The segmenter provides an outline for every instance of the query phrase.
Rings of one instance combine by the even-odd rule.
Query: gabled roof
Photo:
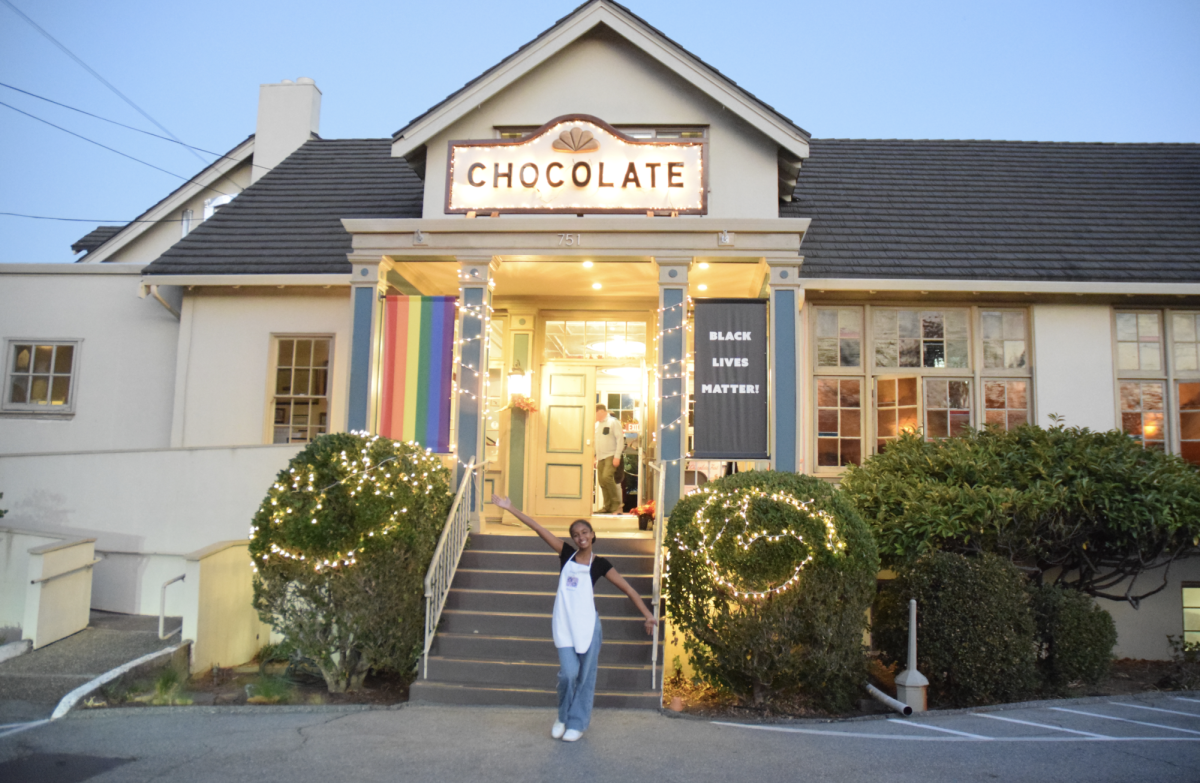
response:
[[[802,275],[809,278],[894,278],[1057,281],[1200,282],[1200,144],[1120,144],[977,141],[834,140],[814,139],[790,203],[781,205],[780,216],[813,218],[800,251],[805,258]]]
[[[121,227],[103,242],[77,261],[81,263],[94,263],[104,261],[147,230],[201,192],[207,191],[213,196],[222,195],[208,187],[240,165],[253,160],[254,136],[251,135],[163,198],[132,221]]]
[[[809,134],[786,117],[729,79],[623,6],[611,0],[589,0],[493,67],[414,119],[393,135],[393,155],[408,156],[435,135],[597,26],[605,25],[637,46],[664,66],[739,116],[773,140],[782,148],[798,158],[807,157]]]
[[[71,249],[75,253],[86,251],[89,253],[103,244],[122,230],[123,226],[102,226],[97,227],[80,239],[71,245]]]
[[[359,140],[310,140],[144,269],[147,275],[288,274],[348,274],[352,268],[346,256],[351,250],[351,237],[340,222],[344,218],[421,218],[424,186],[404,159],[391,157],[389,139]]]

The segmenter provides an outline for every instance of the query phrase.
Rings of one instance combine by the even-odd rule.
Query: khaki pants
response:
[[[624,510],[620,490],[615,481],[615,467],[613,463],[613,456],[597,460],[597,469],[598,481],[603,497],[603,502],[601,513],[620,513]]]

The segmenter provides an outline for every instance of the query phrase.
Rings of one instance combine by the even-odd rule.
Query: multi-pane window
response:
[[[817,458],[819,466],[842,467],[852,464],[861,464],[862,454],[862,380],[857,378],[819,378],[817,382]]]
[[[965,309],[915,310],[876,308],[873,314],[873,336],[875,348],[875,366],[883,368],[943,368],[966,369],[969,364],[969,332],[968,327],[969,311]]]
[[[1117,365],[1119,371],[1159,371],[1163,370],[1161,328],[1158,312],[1144,313],[1118,312],[1116,316],[1117,350]]]
[[[1184,642],[1200,642],[1200,582],[1184,582],[1182,586],[1182,602],[1184,617]]]
[[[273,443],[307,443],[328,431],[328,397],[331,337],[279,337],[277,341],[277,353],[274,402]]]
[[[930,440],[962,435],[971,427],[990,426],[1011,429],[1033,421],[1032,343],[1027,308],[925,305],[912,307],[813,303],[809,317],[813,379],[811,389],[812,459],[817,469],[831,472],[885,449],[889,442],[908,432],[918,432]],[[862,393],[848,399],[843,391],[849,385]]]
[[[579,359],[626,360],[633,364],[639,363],[646,353],[646,323],[642,321],[585,321],[547,320],[545,327],[544,355],[547,360]]]
[[[1177,386],[1178,392],[1180,457],[1194,464],[1200,465],[1200,382],[1180,382]]]
[[[1166,434],[1164,424],[1164,382],[1121,381],[1119,385],[1122,430],[1140,442],[1146,447],[1164,450]]]
[[[984,424],[1007,430],[1029,423],[1028,408],[1028,390],[1029,382],[1025,380],[988,379],[984,381]]]
[[[862,308],[852,308],[819,308],[817,312],[817,363],[819,367],[860,367],[862,350]]]
[[[1200,313],[1184,312],[1173,313],[1171,318],[1174,367],[1175,372],[1189,372],[1200,371],[1200,364],[1197,351],[1200,333]]]
[[[3,400],[3,409],[16,411],[67,412],[74,406],[73,375],[77,357],[77,341],[17,341],[9,342],[6,384]]]

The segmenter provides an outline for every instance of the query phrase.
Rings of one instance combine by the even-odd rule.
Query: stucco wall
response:
[[[178,321],[152,298],[138,298],[140,265],[0,265],[0,346],[6,362],[8,339],[81,339],[75,359],[74,413],[71,417],[0,413],[0,455],[107,449],[142,449],[169,445]],[[0,485],[0,491],[11,492],[13,488]]]
[[[1141,602],[1137,610],[1127,602],[1101,600],[1097,602],[1113,616],[1118,632],[1118,641],[1114,652],[1117,657],[1164,660],[1172,657],[1167,635],[1181,636],[1183,632],[1182,582],[1200,582],[1200,557],[1174,563],[1168,575],[1168,585],[1163,591]],[[1139,577],[1136,590],[1140,592],[1158,585],[1162,579],[1162,571]],[[1124,583],[1106,592],[1121,594],[1126,590]]]
[[[578,113],[591,114],[611,124],[668,127],[678,125],[709,126],[709,217],[778,218],[778,171],[775,145],[753,128],[613,32],[601,26],[579,39],[428,142],[424,211],[425,218],[444,218],[447,144],[449,140],[495,138],[496,126],[538,127],[560,115]]]
[[[180,355],[171,444],[178,447],[231,446],[270,443],[269,420],[274,379],[273,335],[332,335],[329,432],[345,429],[347,402],[346,394],[352,326],[349,287],[322,289],[215,289],[191,291],[184,299]]]
[[[222,542],[189,555],[186,562],[187,576],[183,583],[186,605],[183,615],[183,638],[196,641],[191,652],[191,669],[193,673],[209,669],[213,666],[233,666],[248,662],[263,644],[269,641],[270,627],[262,623],[252,605],[253,593],[253,573],[246,541]]]
[[[1049,426],[1051,413],[1062,416],[1068,426],[1085,426],[1095,430],[1110,430],[1116,426],[1112,334],[1110,308],[1106,305],[1036,305],[1032,308],[1037,424]]]
[[[3,527],[0,531],[0,644],[21,638],[17,631],[23,624],[27,590],[29,586],[29,564],[31,557],[29,550],[48,544],[62,542],[65,538]]]

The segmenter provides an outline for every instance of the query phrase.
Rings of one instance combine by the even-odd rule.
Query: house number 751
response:
[[[581,234],[560,233],[558,246],[563,247],[574,247],[581,246]]]

